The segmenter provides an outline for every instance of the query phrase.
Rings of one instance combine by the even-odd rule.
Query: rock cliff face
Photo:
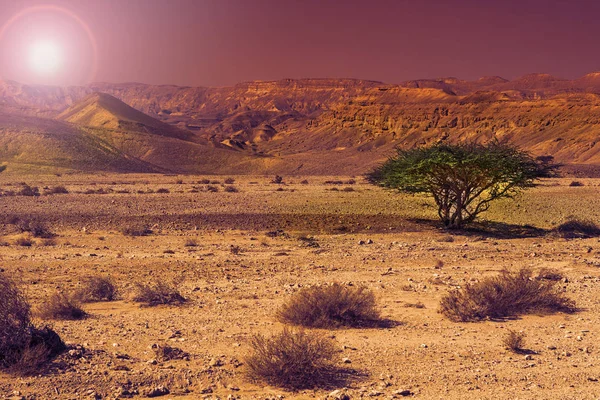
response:
[[[55,117],[75,103],[94,92],[106,93],[153,118],[191,133],[185,140],[211,144],[216,148],[227,147],[248,157],[257,157],[261,162],[248,162],[246,172],[321,173],[362,173],[391,154],[396,146],[406,147],[439,141],[486,140],[507,140],[538,155],[552,155],[561,163],[600,166],[600,73],[593,73],[575,80],[565,80],[542,74],[533,74],[511,81],[496,77],[488,77],[473,81],[464,81],[453,78],[413,81],[392,85],[371,81],[344,79],[314,79],[243,83],[232,87],[214,88],[200,88],[135,84],[93,84],[86,87],[59,88],[47,87],[31,87],[10,82],[0,83],[0,106],[5,112],[48,117]]]

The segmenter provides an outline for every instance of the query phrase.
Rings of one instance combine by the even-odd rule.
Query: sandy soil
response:
[[[38,187],[64,185],[71,194],[0,197],[1,230],[0,267],[21,283],[34,307],[56,291],[76,290],[87,275],[110,275],[118,284],[123,300],[84,305],[90,317],[81,321],[48,321],[72,348],[38,376],[21,378],[0,373],[0,398],[42,399],[142,398],[161,385],[172,393],[162,398],[276,399],[333,398],[343,392],[353,398],[402,398],[409,390],[412,397],[427,399],[550,399],[591,399],[600,397],[600,362],[597,342],[600,331],[600,241],[596,238],[563,240],[547,231],[570,215],[600,221],[600,180],[582,180],[583,187],[569,187],[570,180],[550,180],[514,201],[501,201],[485,217],[494,223],[487,230],[451,234],[435,227],[435,211],[427,199],[384,192],[357,179],[357,184],[327,185],[326,180],[347,181],[351,178],[311,177],[286,179],[286,185],[270,184],[270,177],[236,177],[237,193],[225,193],[221,183],[217,193],[206,192],[202,177],[149,175],[62,176],[17,178],[0,176],[0,189],[17,191],[21,181]],[[323,331],[339,343],[339,359],[348,358],[356,376],[340,388],[290,392],[248,381],[244,374],[243,358],[253,333],[271,334],[284,328],[273,316],[278,307],[299,288],[329,282],[364,285],[374,290],[383,316],[397,323],[381,329],[344,329]],[[504,269],[521,268],[556,267],[566,278],[560,285],[582,310],[572,315],[527,316],[499,322],[453,323],[437,312],[440,299],[448,291]],[[130,299],[135,284],[156,279],[179,282],[181,293],[190,300],[183,306],[141,307]],[[54,240],[35,239],[32,247],[16,246],[15,241],[22,236],[10,222],[14,217],[42,219],[58,235]],[[508,329],[526,332],[527,354],[513,354],[501,342]],[[175,346],[189,353],[189,359],[157,363],[152,344]],[[154,233],[144,237],[127,237],[120,232],[124,227],[146,223]],[[313,246],[298,238],[303,234],[316,238]],[[102,187],[107,194],[83,194]],[[170,193],[147,193],[165,187]],[[192,239],[197,246],[185,246]]]

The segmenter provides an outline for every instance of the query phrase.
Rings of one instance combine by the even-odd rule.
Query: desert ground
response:
[[[272,183],[273,176],[235,177],[234,184],[224,184],[225,176],[152,175],[134,174],[19,176],[0,174],[0,243],[0,268],[20,284],[35,309],[53,293],[75,291],[88,276],[111,276],[122,295],[118,301],[84,304],[88,317],[78,321],[47,321],[71,347],[37,376],[21,377],[0,373],[0,399],[107,399],[152,397],[160,387],[170,390],[162,399],[273,399],[352,398],[493,399],[595,399],[600,397],[600,269],[600,242],[599,238],[567,239],[555,235],[551,229],[571,216],[600,222],[600,179],[579,179],[581,186],[569,186],[573,179],[548,179],[516,199],[499,201],[483,216],[489,222],[466,232],[450,232],[439,228],[433,203],[426,198],[384,191],[365,182],[362,177],[284,177],[282,185]],[[337,341],[339,363],[355,372],[337,387],[291,392],[247,379],[244,362],[253,334],[271,335],[284,328],[274,315],[281,304],[300,288],[334,282],[373,289],[383,317],[392,322],[386,327],[320,330]],[[527,315],[512,320],[454,323],[438,312],[440,299],[449,291],[502,270],[555,268],[564,276],[559,285],[580,309],[575,314]],[[130,298],[136,284],[158,280],[175,283],[188,302],[179,306],[143,307]],[[33,238],[31,247],[16,244],[30,234],[19,232],[11,222],[16,218],[42,220],[57,236],[51,239]],[[501,343],[509,329],[526,332],[526,354],[514,354]],[[181,360],[157,361],[152,344],[176,346],[190,355]],[[143,225],[153,230],[146,236],[123,235],[124,228]],[[24,184],[39,188],[41,196],[10,195]],[[64,185],[69,194],[44,194],[45,189]]]

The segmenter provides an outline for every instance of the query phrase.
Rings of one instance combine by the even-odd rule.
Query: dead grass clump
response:
[[[555,281],[533,280],[531,271],[525,268],[515,272],[504,271],[498,276],[487,278],[475,284],[467,286],[462,290],[449,293],[442,299],[439,311],[451,320],[458,322],[469,322],[487,319],[499,319],[528,313],[575,312],[574,302],[560,293]]]
[[[554,281],[559,281],[563,279],[564,277],[560,271],[554,268],[545,268],[545,267],[541,269],[540,270],[536,279],[541,280],[539,279]]]
[[[49,195],[60,194],[67,194],[70,192],[63,186],[55,186],[57,187],[50,188],[46,190],[45,189],[45,194]]]
[[[224,191],[230,193],[237,193],[240,191],[234,186],[225,186]]]
[[[524,341],[526,334],[522,332],[517,332],[510,329],[507,334],[503,339],[503,343],[507,349],[513,352],[518,353],[522,353],[524,349]]]
[[[38,316],[43,319],[68,320],[79,320],[84,318],[88,315],[81,307],[81,305],[76,296],[64,294],[65,293],[55,293],[38,307]]]
[[[230,253],[234,255],[240,255],[243,251],[243,249],[239,246],[235,245],[231,245],[230,248]]]
[[[335,343],[330,339],[316,333],[290,330],[286,328],[280,333],[268,338],[261,335],[254,336],[251,341],[252,352],[245,359],[248,374],[251,379],[272,385],[294,390],[310,389],[330,384],[327,380],[335,370],[333,359],[336,353]]]
[[[230,177],[229,177],[224,180],[224,184],[231,185],[235,183],[235,179]]]
[[[184,246],[187,247],[197,247],[199,245],[197,241],[193,239],[189,239],[185,242]]]
[[[60,337],[51,329],[46,327],[40,329],[35,327],[31,321],[31,309],[23,294],[13,281],[3,274],[0,274],[0,367],[18,375],[28,375],[39,372],[39,368],[51,358],[57,355],[66,348]]]
[[[573,181],[571,182],[570,182],[569,186],[572,187],[580,187],[585,185],[580,181]]]
[[[15,244],[19,246],[26,247],[30,247],[33,245],[33,241],[31,239],[27,238],[19,238],[15,240]]]
[[[305,179],[301,181],[300,184],[304,185],[308,185],[309,183],[309,181]]]
[[[205,185],[210,184],[210,180],[208,179],[203,179],[197,182],[200,184],[204,184]]]
[[[38,220],[33,220],[16,218],[11,222],[16,226],[19,231],[24,233],[26,232],[31,233],[31,235],[37,238],[52,238],[56,236],[44,223]]]
[[[39,188],[37,187],[32,187],[26,184],[23,184],[22,188],[17,192],[18,195],[25,196],[40,196]]]
[[[592,221],[579,219],[576,217],[569,217],[566,221],[554,228],[554,232],[559,236],[563,238],[586,238],[600,236],[600,227]]]
[[[161,194],[166,194],[170,193],[170,190],[166,188],[160,188],[156,190],[156,193]]]
[[[87,278],[83,285],[75,294],[76,299],[81,302],[89,302],[112,301],[116,300],[118,296],[117,289],[111,278],[98,276],[94,276]]]
[[[148,226],[144,225],[142,226],[130,226],[126,227],[121,230],[121,233],[126,236],[138,237],[141,236],[147,236],[153,233],[153,232]]]
[[[206,189],[209,193],[210,192],[214,193],[219,192],[219,188],[217,186],[209,185],[206,188]]]
[[[350,187],[346,187],[341,190],[344,192],[354,192],[355,190],[354,188]]]
[[[14,349],[19,349],[24,347],[29,339],[29,333],[32,326],[31,319],[30,307],[23,294],[16,284],[3,273],[0,273],[0,363],[7,358]]]
[[[271,183],[276,184],[283,184],[283,177],[278,175],[276,175],[272,181],[271,182]]]
[[[136,293],[132,300],[148,306],[166,305],[183,304],[187,300],[178,291],[174,284],[170,284],[162,281],[156,281],[152,283],[142,284],[136,284]]]
[[[178,348],[167,345],[162,346],[157,344],[152,345],[152,350],[154,351],[157,361],[163,362],[167,361],[176,360],[182,360],[189,359],[189,354]]]
[[[330,286],[317,286],[301,290],[290,298],[277,313],[278,319],[282,322],[301,326],[321,328],[347,326],[351,327],[368,326],[378,322],[380,317],[373,292],[364,287],[350,287],[334,284]]]

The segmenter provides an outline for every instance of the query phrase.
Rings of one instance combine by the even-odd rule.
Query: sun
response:
[[[60,69],[63,63],[63,57],[62,50],[58,44],[51,40],[40,40],[31,44],[29,51],[29,66],[32,71],[33,72],[39,75],[48,76],[57,73]]]

